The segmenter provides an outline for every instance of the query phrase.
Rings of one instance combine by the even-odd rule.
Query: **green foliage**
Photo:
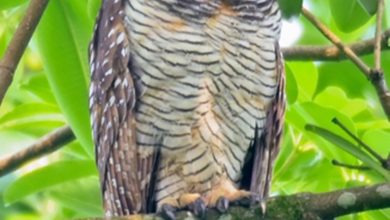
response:
[[[50,2],[37,31],[37,44],[43,59],[47,73],[48,80],[53,92],[60,107],[76,136],[88,153],[92,154],[92,146],[88,107],[88,97],[87,86],[88,76],[87,53],[88,43],[91,35],[92,23],[86,15],[85,9],[87,5],[85,1],[73,1],[59,0]]]
[[[7,203],[12,203],[19,200],[27,195],[41,191],[46,188],[56,185],[60,183],[64,183],[68,181],[74,180],[96,174],[96,169],[92,161],[72,160],[65,160],[63,161],[56,162],[41,168],[37,169],[25,175],[18,179],[9,187],[5,190],[4,195],[4,201]],[[45,181],[41,180],[45,179]]]
[[[4,10],[13,8],[14,7],[18,6],[28,1],[26,0],[4,0],[0,1],[0,10]]]
[[[87,50],[100,0],[56,0],[50,2],[36,33],[15,75],[14,81],[0,109],[0,155],[13,153],[34,142],[41,136],[65,124],[70,124],[78,139],[58,152],[26,165],[21,170],[0,179],[0,219],[60,219],[102,216],[99,184],[94,161],[87,101],[89,74]],[[272,192],[276,194],[289,194],[306,191],[321,192],[382,182],[389,178],[389,172],[384,170],[364,151],[356,147],[355,142],[331,121],[335,116],[353,133],[384,157],[389,154],[390,132],[390,124],[384,114],[374,89],[368,80],[349,60],[337,62],[286,62],[287,94],[288,102],[284,137],[280,153],[276,162]],[[304,2],[314,14],[345,42],[352,42],[373,36],[377,0],[331,0],[327,1],[308,0]],[[26,0],[0,0],[0,54],[2,54],[26,8]],[[279,0],[285,16],[299,23],[303,32],[296,44],[330,44],[303,16],[298,17],[303,0]],[[347,216],[339,219],[390,219],[390,210],[381,210]],[[368,164],[374,169],[367,171],[358,171],[334,166],[330,163],[333,159],[354,165]],[[390,81],[390,51],[383,53],[382,61],[387,80]],[[385,26],[390,27],[390,12],[385,10]],[[373,65],[373,57],[371,53],[363,58],[368,64]],[[306,130],[307,123],[316,126],[316,133]]]
[[[361,149],[345,139],[335,134],[328,130],[312,125],[309,124],[305,126],[306,130],[311,131],[319,135],[338,146],[349,153],[365,163],[368,166],[375,171],[381,175],[388,181],[390,181],[390,173],[389,171],[384,169],[379,163],[372,158],[365,152]]]
[[[303,2],[303,0],[278,0],[282,13],[285,18],[290,18],[299,14],[301,10]]]
[[[340,30],[345,32],[349,32],[353,31],[358,28],[364,24],[369,20],[370,16],[369,11],[372,10],[372,4],[367,3],[367,1],[349,0],[342,0],[344,1],[336,0],[329,0],[332,13],[334,19]],[[360,1],[363,4],[359,4]]]

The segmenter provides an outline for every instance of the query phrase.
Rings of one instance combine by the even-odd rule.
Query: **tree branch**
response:
[[[247,208],[235,206],[231,207],[226,214],[221,214],[216,211],[211,209],[207,211],[205,219],[255,220],[295,220],[300,219],[304,220],[331,219],[340,216],[368,210],[372,210],[386,208],[390,207],[390,183],[385,183],[372,186],[360,187],[324,193],[301,193],[288,196],[278,196],[269,198],[265,201],[266,209],[264,215],[260,205],[251,208]],[[113,220],[159,220],[163,218],[150,214],[148,215],[136,215],[123,217],[111,218]],[[197,219],[188,212],[182,211],[178,213],[177,220],[193,220]],[[94,218],[97,220],[106,218]]]
[[[282,48],[283,55],[286,60],[295,61],[305,61],[309,60],[328,61],[338,61],[348,59],[348,58],[338,47],[334,46],[316,46],[298,46],[288,47]],[[374,50],[375,38],[365,40],[346,45],[348,47],[358,55],[364,55],[371,54]],[[380,39],[381,50],[390,50],[390,46],[388,45],[388,41],[390,38],[390,28],[381,34]]]
[[[306,9],[302,7],[302,13],[306,18],[309,21],[327,38],[345,54],[363,73],[365,73],[368,78],[370,78],[370,69],[348,46],[344,45],[340,39],[332,32],[319,20],[310,12]]]
[[[390,120],[390,93],[388,89],[387,84],[384,78],[384,74],[382,70],[378,69],[372,69],[366,64],[355,54],[353,50],[347,46],[343,44],[341,40],[313,15],[307,9],[303,8],[302,10],[302,14],[326,37],[346,55],[366,76],[369,79],[376,90],[381,103],[383,109],[386,114],[388,119]],[[379,44],[379,33],[374,41],[375,45]],[[378,10],[382,8],[380,2]],[[375,50],[380,52],[380,48],[378,48]],[[381,18],[380,14],[378,17]]]
[[[13,171],[21,166],[26,163],[32,160],[40,157],[49,153],[53,152],[74,140],[75,137],[69,126],[64,126],[48,134],[42,138],[32,145],[10,156],[0,160],[0,177],[5,175]]]
[[[31,0],[27,10],[23,19],[19,25],[0,63],[0,104],[1,104],[6,92],[12,81],[13,75],[22,56],[42,15],[47,5],[48,0]]]

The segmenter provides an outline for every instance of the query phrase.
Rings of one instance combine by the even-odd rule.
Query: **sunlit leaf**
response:
[[[14,7],[19,6],[25,3],[26,2],[28,1],[26,0],[1,0],[0,3],[0,11],[2,10],[6,10]]]
[[[62,161],[53,163],[42,168],[37,169],[19,178],[14,182],[5,190],[4,197],[4,201],[9,204],[17,201],[27,196],[45,189],[52,186],[85,177],[96,175],[96,169],[94,161],[84,160],[70,160],[66,161]]]
[[[297,83],[298,93],[298,100],[301,101],[307,101],[312,99],[315,91],[316,90],[318,75],[317,69],[314,64],[315,63],[309,62],[287,62],[286,65],[286,72],[289,74],[290,70],[293,75]],[[288,75],[287,75],[288,78],[290,76]]]
[[[39,49],[42,55],[50,85],[59,105],[76,136],[86,150],[92,155],[92,143],[88,109],[87,80],[88,76],[87,55],[87,47],[92,29],[92,24],[88,19],[85,11],[81,14],[82,10],[86,10],[86,1],[77,1],[57,0],[50,2],[37,31],[36,41],[38,42]]]

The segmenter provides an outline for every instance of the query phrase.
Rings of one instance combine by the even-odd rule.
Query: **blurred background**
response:
[[[63,125],[70,124],[78,139],[56,152],[27,164],[17,171],[0,178],[0,219],[13,220],[57,219],[102,216],[100,192],[94,158],[94,153],[89,122],[87,86],[89,81],[89,72],[87,50],[100,0],[58,0],[51,1],[16,71],[13,82],[0,108],[0,158],[14,153],[33,143],[40,137]],[[350,187],[377,183],[386,181],[383,176],[372,170],[365,171],[353,170],[332,165],[332,159],[353,165],[362,165],[360,160],[342,150],[337,146],[304,129],[304,125],[308,123],[320,126],[351,140],[340,128],[330,122],[335,116],[353,133],[385,158],[390,152],[390,125],[378,100],[375,90],[365,76],[349,61],[330,62],[312,61],[286,61],[288,107],[286,118],[285,133],[280,154],[276,163],[272,189],[273,195],[285,195],[300,192],[323,192]],[[345,42],[354,42],[374,37],[375,29],[375,10],[370,10],[364,0],[305,0],[303,4]],[[285,47],[296,45],[327,45],[331,44],[310,23],[301,16],[294,16],[284,21],[281,44]],[[19,22],[24,14],[29,0],[0,0],[0,57],[2,56]],[[338,219],[390,219],[390,209],[386,209],[346,216]],[[383,52],[382,61],[387,81],[390,81],[390,50]],[[390,2],[386,1],[384,29],[390,28]],[[367,55],[362,58],[372,66],[373,56]],[[288,12],[294,4],[282,1]]]

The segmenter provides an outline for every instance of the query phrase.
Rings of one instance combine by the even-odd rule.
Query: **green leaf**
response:
[[[286,80],[287,81],[286,84],[287,100],[289,104],[293,104],[297,99],[298,95],[298,85],[292,72],[290,68],[285,68]]]
[[[101,5],[101,1],[99,0],[88,0],[88,15],[90,19],[95,20],[97,16],[97,14],[99,10]]]
[[[71,0],[58,0],[50,2],[38,28],[36,40],[46,68],[49,82],[58,103],[60,107],[76,136],[88,153],[92,155],[92,142],[89,118],[87,87],[87,82],[89,78],[87,60],[87,48],[92,29],[92,23],[88,18],[86,10],[87,5],[86,1]]]
[[[358,1],[368,14],[373,15],[376,13],[378,4],[378,0],[360,0]]]
[[[27,132],[38,135],[43,135],[41,134],[48,133],[52,129],[64,125],[64,119],[62,114],[60,114],[59,109],[54,105],[42,103],[29,103],[17,106],[9,112],[3,115],[0,119],[0,130],[10,130],[10,129]]]
[[[30,93],[41,100],[50,103],[56,104],[55,99],[50,88],[47,78],[45,74],[34,74],[25,81],[20,87],[22,89]]]
[[[386,158],[389,153],[390,155],[390,132],[378,129],[379,128],[375,128],[370,130],[363,134],[362,141],[371,147],[377,152],[384,158]]]
[[[361,149],[357,147],[353,144],[340,136],[326,129],[310,124],[308,124],[305,128],[309,131],[313,132],[327,140],[332,143],[338,146],[345,151],[354,156],[363,162],[368,166],[380,174],[388,181],[390,181],[390,172],[384,169],[378,162],[373,159],[365,152]]]
[[[354,163],[355,159],[349,155],[344,153],[331,143],[325,141],[317,136],[307,132],[305,129],[305,125],[308,123],[312,124],[316,124],[320,126],[336,132],[339,135],[349,140],[352,140],[346,133],[331,121],[336,116],[350,131],[356,135],[356,129],[354,124],[352,120],[347,116],[334,109],[326,108],[315,103],[311,102],[306,103],[296,103],[292,105],[286,115],[286,121],[300,131],[304,133],[304,136],[317,146],[328,160],[335,159],[346,162],[350,163]]]
[[[344,32],[351,32],[357,29],[366,23],[371,17],[357,0],[329,0],[330,4],[331,11],[334,19],[339,29]]]
[[[306,101],[311,100],[316,89],[317,84],[318,74],[317,69],[313,62],[287,62],[286,65],[286,69],[287,77],[289,77],[289,72],[291,72],[295,79],[297,83],[298,91],[298,101]]]
[[[283,17],[288,18],[292,18],[290,17],[296,16],[300,14],[303,2],[303,0],[278,0],[280,6],[281,12],[282,10]]]
[[[81,179],[67,183],[62,184],[58,186],[54,187],[49,191],[49,195],[59,202],[63,206],[76,212],[76,216],[71,217],[73,218],[85,218],[93,216],[102,216],[103,214],[101,196],[101,192],[98,177],[94,176],[85,178]]]
[[[366,101],[362,99],[349,99],[346,94],[341,88],[332,86],[329,86],[315,97],[314,101],[322,106],[335,109],[346,115],[347,115],[352,118],[353,117],[365,111],[369,108]]]
[[[93,160],[70,160],[64,161],[56,162],[44,167],[35,170],[19,178],[14,182],[5,190],[4,195],[4,199],[7,204],[13,203],[25,197],[34,193],[39,192],[49,187],[66,182],[93,175],[96,175],[96,169],[95,164]]]
[[[25,3],[26,2],[28,1],[26,0],[1,0],[0,3],[0,11],[2,10],[6,10],[11,8],[19,6]]]

